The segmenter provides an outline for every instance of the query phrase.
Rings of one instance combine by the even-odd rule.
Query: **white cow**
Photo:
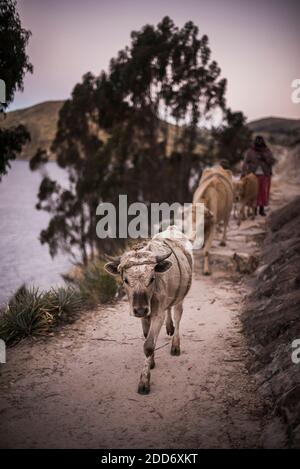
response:
[[[143,332],[145,337],[144,352],[146,357],[140,378],[138,389],[139,394],[148,394],[150,390],[150,369],[155,367],[154,354],[157,338],[166,316],[166,327],[168,335],[173,335],[171,350],[172,355],[180,355],[180,347],[179,326],[183,310],[183,301],[191,286],[193,265],[192,245],[186,236],[174,226],[170,226],[167,230],[154,236],[150,241],[134,248],[117,258],[112,259],[104,268],[111,274],[121,276],[129,301],[131,313],[136,317],[141,319]],[[171,313],[171,307],[174,307],[174,325]]]

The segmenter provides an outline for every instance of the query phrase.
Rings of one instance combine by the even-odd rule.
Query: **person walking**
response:
[[[257,206],[259,209],[259,213],[261,216],[265,216],[265,207],[268,206],[271,183],[272,171],[272,167],[275,162],[275,159],[271,151],[266,144],[264,138],[261,136],[257,136],[254,141],[252,146],[246,152],[242,169],[242,177],[250,173],[254,173],[258,180],[259,190],[258,188]]]

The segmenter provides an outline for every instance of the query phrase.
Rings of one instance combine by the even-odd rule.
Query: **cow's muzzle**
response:
[[[149,309],[148,307],[134,307],[133,310],[134,316],[139,317],[137,318],[142,318],[148,315]]]

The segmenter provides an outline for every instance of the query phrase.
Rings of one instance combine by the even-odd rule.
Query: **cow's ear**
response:
[[[104,269],[110,274],[115,276],[120,274],[119,270],[118,269],[118,263],[113,262],[109,262],[104,265]]]
[[[170,269],[172,265],[172,262],[167,260],[166,260],[159,262],[155,267],[155,272],[159,273],[163,273]]]

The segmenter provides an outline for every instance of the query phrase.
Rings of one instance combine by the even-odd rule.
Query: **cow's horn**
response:
[[[121,260],[121,256],[114,256],[116,257],[112,256],[106,255],[104,256],[105,258],[108,262],[112,262],[116,264],[119,264]]]
[[[157,255],[156,258],[156,262],[158,263],[163,261],[169,257],[172,254],[171,249],[167,254],[161,255]]]

